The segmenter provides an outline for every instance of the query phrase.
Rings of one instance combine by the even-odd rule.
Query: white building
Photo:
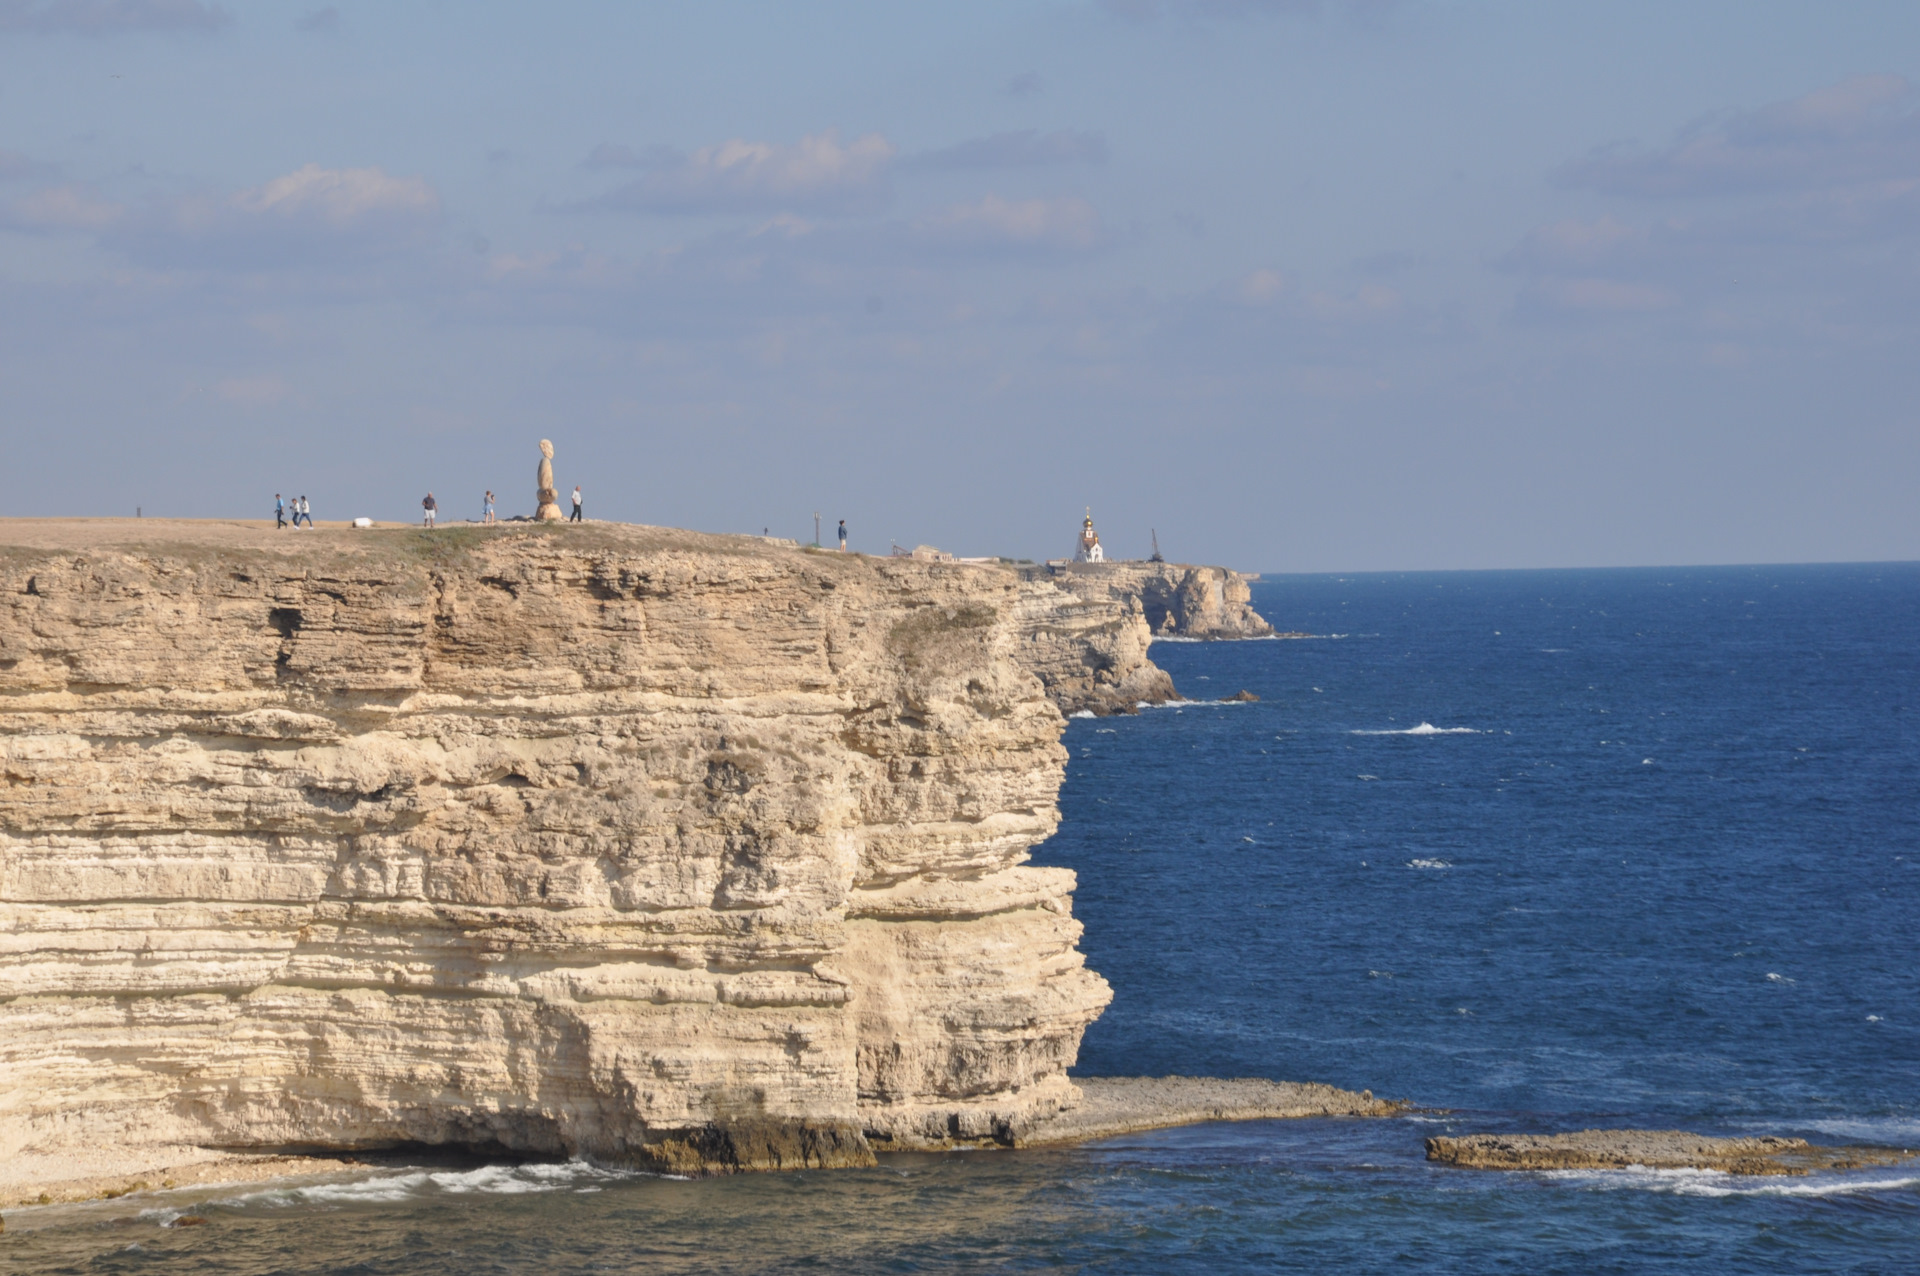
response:
[[[1094,527],[1089,508],[1087,512],[1077,544],[1074,562],[1104,562],[1104,552]]]

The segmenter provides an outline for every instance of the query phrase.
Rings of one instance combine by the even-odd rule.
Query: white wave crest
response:
[[[512,1165],[489,1165],[466,1171],[411,1170],[398,1173],[384,1173],[361,1179],[271,1188],[221,1200],[220,1206],[291,1206],[303,1204],[373,1204],[401,1202],[434,1192],[458,1195],[477,1193],[509,1195],[579,1189],[609,1181],[637,1176],[640,1172],[608,1169],[582,1161]]]
[[[1802,1179],[1759,1178],[1698,1169],[1658,1169],[1631,1167],[1619,1170],[1541,1172],[1545,1178],[1599,1190],[1639,1190],[1689,1196],[1717,1198],[1735,1196],[1805,1197],[1812,1198],[1907,1190],[1920,1186],[1920,1175],[1866,1176],[1819,1175]]]
[[[313,1204],[395,1203],[410,1199],[429,1183],[429,1176],[424,1170],[398,1174],[385,1174],[362,1179],[263,1189],[220,1200],[214,1203],[224,1206],[236,1207],[248,1205],[289,1206]]]
[[[1475,729],[1462,727],[1437,727],[1430,723],[1424,721],[1417,726],[1405,729],[1373,730],[1352,730],[1350,734],[1372,736],[1404,735],[1409,736],[1429,736],[1483,733]]]
[[[1802,1123],[1807,1128],[1830,1136],[1863,1143],[1906,1148],[1920,1147],[1920,1118],[1905,1117],[1866,1118],[1813,1120]]]
[[[1418,858],[1408,862],[1407,866],[1411,868],[1425,870],[1448,869],[1452,867],[1450,862],[1438,859]]]

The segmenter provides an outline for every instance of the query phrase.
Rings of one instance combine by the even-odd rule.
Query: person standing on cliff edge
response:
[[[581,489],[577,484],[572,493],[572,511],[569,522],[583,522],[583,501]]]
[[[839,551],[843,553],[847,552],[847,529],[845,519],[840,519],[838,526],[838,535]]]
[[[437,509],[437,503],[433,494],[429,492],[423,500],[424,526],[429,529],[434,528]]]

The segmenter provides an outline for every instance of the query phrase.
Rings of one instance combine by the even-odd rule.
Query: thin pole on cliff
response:
[[[815,526],[815,535],[813,543],[813,547],[820,548],[820,522],[821,516],[819,512],[815,511],[813,515]]]

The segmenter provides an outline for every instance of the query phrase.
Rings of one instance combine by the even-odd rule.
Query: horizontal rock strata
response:
[[[884,1148],[1001,1141],[1080,1100],[1064,1072],[1110,993],[1077,952],[1071,873],[1022,863],[1058,821],[1062,715],[1080,684],[1131,696],[1155,681],[1140,607],[1100,603],[1010,570],[780,549],[752,539],[608,526],[295,533],[151,521],[114,524],[0,523],[0,1165],[52,1175],[76,1151],[153,1146],[365,1149],[419,1143],[597,1157],[682,1171],[857,1164]]]
[[[1711,1170],[1742,1175],[1799,1176],[1817,1169],[1848,1169],[1912,1159],[1915,1153],[1893,1149],[1862,1147],[1821,1147],[1797,1138],[1763,1137],[1719,1138],[1672,1130],[1592,1129],[1556,1135],[1473,1135],[1427,1139],[1427,1159],[1465,1168],[1497,1170],[1601,1170],[1629,1168]]]

